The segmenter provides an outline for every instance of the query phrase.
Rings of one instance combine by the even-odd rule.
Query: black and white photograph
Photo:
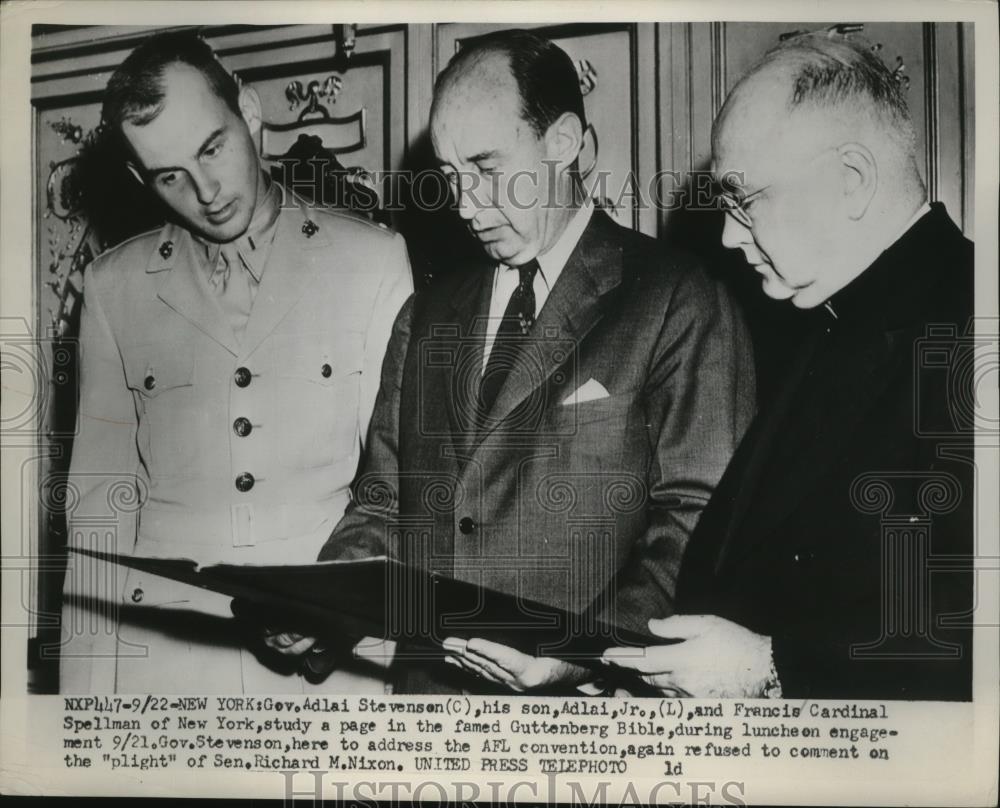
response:
[[[2,166],[4,709],[0,779],[4,793],[99,795],[402,798],[378,791],[390,776],[415,800],[756,804],[987,804],[997,798],[999,319],[997,312],[997,5],[970,1],[902,4],[695,4],[377,3],[4,3]]]

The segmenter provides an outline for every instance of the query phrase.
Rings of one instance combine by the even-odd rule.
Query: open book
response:
[[[401,641],[431,658],[444,655],[441,644],[445,638],[486,638],[534,656],[556,657],[585,665],[597,665],[602,652],[610,646],[643,646],[671,641],[605,624],[588,615],[571,613],[549,605],[503,593],[431,571],[416,568],[383,556],[356,560],[317,562],[306,565],[274,565],[266,566],[219,564],[200,566],[190,559],[165,559],[112,554],[71,547],[74,552],[235,597],[242,613],[266,616],[267,624],[317,638],[372,637]]]

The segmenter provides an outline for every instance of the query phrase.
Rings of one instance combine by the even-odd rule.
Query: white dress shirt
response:
[[[593,201],[588,198],[575,213],[558,239],[548,251],[538,256],[539,270],[534,277],[533,286],[536,303],[536,318],[540,313],[552,289],[590,220],[594,207]],[[498,329],[510,300],[519,283],[519,273],[516,267],[511,267],[501,263],[495,268],[484,347],[482,371],[485,371]]]

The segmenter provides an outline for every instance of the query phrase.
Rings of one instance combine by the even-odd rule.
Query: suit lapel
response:
[[[315,274],[321,270],[321,263],[328,266],[331,261],[331,240],[322,223],[310,218],[301,206],[281,210],[271,249],[246,327],[241,353],[247,356],[267,338],[295,304],[306,293]]]
[[[469,267],[468,276],[457,288],[449,300],[452,311],[445,321],[457,324],[458,347],[457,354],[447,368],[448,379],[428,380],[428,390],[442,390],[456,449],[463,456],[468,455],[476,437],[476,416],[483,359],[486,327],[492,290],[492,263],[483,256],[483,260]]]
[[[543,386],[557,369],[573,359],[584,339],[604,314],[609,293],[620,284],[623,271],[623,252],[621,242],[615,231],[616,226],[604,212],[596,210],[551,291],[529,335],[526,349],[534,359],[532,372],[511,373],[501,389],[489,414],[488,423],[479,436],[480,440],[494,430],[506,419],[536,390]],[[573,347],[565,351],[566,345]]]
[[[167,270],[157,290],[158,297],[203,332],[235,355],[239,355],[239,346],[222,310],[207,284],[207,279],[198,275],[203,271],[204,259],[197,254],[197,247],[189,232],[169,224],[163,231],[161,245],[169,245],[173,248],[169,250],[162,249],[152,257],[146,272],[159,272]]]

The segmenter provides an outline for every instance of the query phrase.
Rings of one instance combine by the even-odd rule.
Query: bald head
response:
[[[770,51],[749,70],[730,93],[713,126],[713,154],[728,150],[736,138],[755,149],[768,149],[778,154],[788,155],[853,141],[862,142],[878,156],[884,170],[917,177],[915,169],[915,134],[902,88],[897,80],[868,45],[823,33],[794,36]]]
[[[506,89],[512,80],[519,101],[521,116],[540,138],[562,114],[570,113],[578,117],[582,128],[586,129],[586,120],[577,71],[568,54],[552,42],[529,31],[515,29],[502,31],[475,39],[454,55],[436,81],[432,111],[451,95],[453,90],[467,81],[475,82],[488,92]]]
[[[482,104],[501,104],[518,118],[524,118],[518,85],[511,71],[509,56],[499,51],[480,51],[464,60],[458,69],[444,71],[436,84],[431,110],[431,121],[440,120],[444,115],[463,118],[469,114],[470,101],[478,106]]]

